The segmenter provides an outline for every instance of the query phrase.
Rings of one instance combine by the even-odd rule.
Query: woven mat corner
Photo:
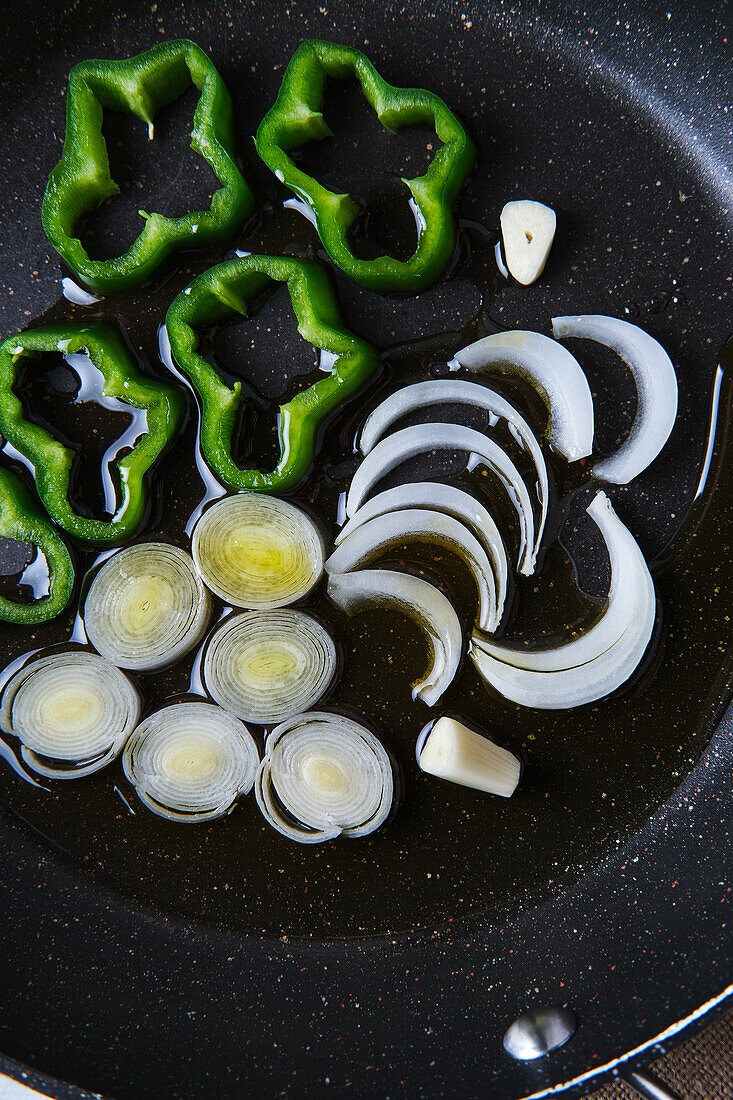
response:
[[[733,1011],[720,1017],[700,1032],[692,1036],[675,1049],[650,1064],[649,1069],[665,1084],[683,1100],[733,1100]],[[590,1095],[586,1100],[639,1100],[637,1093],[624,1083],[616,1082]]]

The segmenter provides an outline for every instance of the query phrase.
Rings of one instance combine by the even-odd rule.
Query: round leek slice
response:
[[[280,607],[294,602],[307,594],[322,576],[324,561],[324,542],[318,527],[306,513],[289,502],[262,493],[246,492],[220,499],[204,512],[194,528],[192,540],[192,553],[197,568],[205,584],[228,604],[252,609]]]
[[[176,821],[192,823],[208,821],[222,816],[232,809],[237,799],[251,790],[259,761],[259,754],[251,734],[241,722],[214,704],[201,701],[183,701],[171,704],[151,714],[138,725],[126,744],[122,762],[125,774],[142,802],[157,815]]]
[[[103,656],[119,667],[144,671],[151,671],[168,667],[192,649],[202,638],[211,613],[210,596],[197,573],[190,555],[178,547],[163,543],[141,543],[121,550],[105,561],[91,584],[84,606],[84,626],[90,642]]]
[[[357,722],[337,714],[313,711],[292,718],[278,726],[267,738],[265,756],[259,769],[255,790],[257,802],[268,823],[288,838],[300,843],[317,843],[341,836],[352,837],[364,836],[376,830],[389,816],[394,801],[394,780],[391,760],[385,748],[373,733]]]
[[[204,683],[211,696],[223,707],[240,718],[260,724],[278,723],[315,705],[323,696],[334,679],[337,666],[336,646],[327,630],[309,615],[293,608],[245,612],[231,616],[216,630],[207,646],[203,668]]]
[[[22,744],[21,755],[26,764],[37,773],[52,778],[79,778],[97,771],[116,758],[139,719],[141,705],[138,691],[122,672],[99,655],[84,651],[72,650],[53,653],[31,659],[10,678],[3,692],[0,710],[0,723],[4,731],[17,737]]]

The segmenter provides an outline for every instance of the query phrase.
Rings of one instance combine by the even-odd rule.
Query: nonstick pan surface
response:
[[[213,827],[180,834],[127,812],[108,779],[41,796],[8,772],[0,776],[4,952],[0,1049],[8,1058],[88,1090],[117,1097],[341,1094],[515,1098],[578,1081],[571,1089],[581,1096],[619,1056],[662,1046],[703,1006],[715,1010],[730,979],[729,902],[731,719],[722,717],[731,677],[726,595],[730,590],[730,473],[725,463],[727,384],[705,494],[690,513],[708,440],[711,389],[731,320],[729,68],[731,21],[723,6],[591,5],[577,18],[550,4],[381,8],[348,4],[88,4],[83,2],[18,8],[7,14],[9,47],[0,61],[0,127],[3,143],[3,336],[48,316],[82,316],[60,297],[60,267],[40,228],[39,207],[45,179],[61,150],[67,70],[85,56],[124,57],[167,37],[188,36],[210,51],[234,97],[248,172],[263,202],[262,214],[237,243],[241,248],[291,251],[315,246],[307,227],[257,160],[249,136],[274,98],[286,61],[302,38],[320,36],[363,47],[391,83],[433,88],[468,122],[480,149],[480,162],[461,199],[461,246],[450,277],[419,298],[380,298],[335,277],[346,323],[380,348],[384,373],[364,402],[496,327],[547,328],[553,313],[605,312],[637,320],[667,347],[678,369],[682,407],[673,442],[640,485],[613,498],[654,566],[663,614],[658,655],[629,703],[567,719],[499,711],[509,741],[527,756],[525,800],[487,809],[470,792],[451,795],[452,835],[438,835],[430,804],[409,797],[390,833],[348,853],[291,852],[265,837],[242,873],[246,841]],[[211,185],[185,151],[185,110],[167,115],[151,148],[123,125],[107,132],[127,193],[89,228],[101,251],[133,231],[140,205],[172,212]],[[331,104],[343,139],[308,155],[326,181],[357,189],[371,203],[374,234],[393,234],[394,178],[426,157],[424,134],[383,141],[354,99]],[[530,289],[506,282],[497,274],[492,245],[503,202],[529,195],[558,210],[559,235],[544,278]],[[121,323],[133,347],[155,372],[158,328],[166,305],[193,274],[224,256],[224,250],[186,256],[147,291],[93,308]],[[516,1064],[503,1053],[500,1037],[520,1011],[558,1005],[571,1007],[580,1025],[570,1044],[538,1064]],[[634,411],[628,380],[611,359],[586,357],[610,447]],[[306,368],[279,299],[250,322],[258,361]],[[360,410],[352,409],[324,440],[328,462],[313,483],[314,503],[325,478],[337,481]],[[151,523],[176,532],[190,498],[185,481],[179,495],[158,499]],[[569,530],[568,544],[587,590],[604,581]],[[485,702],[467,692],[454,705],[480,721]],[[370,670],[356,671],[350,703],[355,709]],[[259,390],[275,396],[277,379],[264,368]],[[385,660],[396,653],[376,634],[369,640]],[[7,656],[22,651],[19,636],[6,630]],[[161,697],[182,688],[175,676],[157,685]],[[34,637],[34,645],[58,639],[59,625]],[[415,738],[407,716],[400,752]],[[377,698],[368,717],[385,721]],[[163,478],[177,476],[173,454]]]

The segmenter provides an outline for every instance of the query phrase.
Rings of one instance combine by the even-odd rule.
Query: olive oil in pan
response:
[[[429,930],[480,909],[500,913],[565,882],[602,855],[669,795],[699,756],[721,711],[731,674],[726,606],[718,594],[730,591],[733,562],[721,548],[730,544],[733,469],[720,461],[730,427],[730,383],[727,374],[721,393],[718,437],[705,490],[654,579],[663,613],[657,652],[632,690],[573,712],[541,712],[519,708],[491,694],[468,661],[434,712],[411,699],[411,686],[429,659],[424,636],[411,620],[379,607],[348,619],[328,602],[323,582],[302,605],[324,621],[343,646],[342,674],[325,705],[352,713],[374,727],[405,771],[401,802],[392,822],[364,840],[303,847],[289,842],[266,825],[249,795],[230,816],[209,825],[177,826],[145,811],[124,779],[119,762],[77,783],[48,782],[48,792],[21,781],[8,767],[0,771],[0,794],[7,809],[97,878],[147,905],[190,918],[202,918],[234,931],[309,937],[393,933],[415,928]],[[340,411],[325,430],[317,466],[292,499],[316,515],[331,542],[340,499],[358,462],[353,441],[366,413],[387,393],[408,381],[437,376],[460,347],[495,329],[489,314],[497,283],[492,234],[467,225],[451,279],[415,299],[385,298],[337,280],[347,326],[379,346],[383,370],[361,397]],[[555,477],[547,525],[548,548],[539,575],[517,580],[504,629],[523,644],[543,644],[593,620],[607,583],[607,561],[583,511],[590,498],[585,465],[579,471],[552,460]],[[520,788],[511,800],[494,798],[422,775],[413,760],[416,737],[429,718],[448,712],[466,717],[528,761]],[[149,371],[167,373],[158,358],[158,330],[170,300],[222,253],[188,255],[153,289],[80,307],[63,299],[41,321],[102,317],[119,323]],[[140,538],[165,538],[187,548],[190,516],[203,497],[219,492],[197,453],[197,419],[194,399],[185,432],[156,468],[149,521]],[[382,563],[421,574],[451,595],[466,626],[476,617],[476,585],[460,559],[436,545],[390,549]],[[276,204],[242,235],[238,248],[317,255],[319,247],[311,226],[298,211]],[[517,535],[498,488],[481,470],[465,473],[465,456],[438,454],[424,472],[470,482],[499,511],[514,561]],[[202,687],[192,676],[198,656],[192,653],[169,671],[139,677],[147,710]],[[57,621],[31,629],[3,627],[6,658],[71,637],[76,610],[70,607]],[[241,344],[229,348],[237,374],[255,359],[277,361],[285,346],[266,311],[248,320],[253,340],[240,363]],[[631,508],[642,545],[655,547],[655,501],[631,487],[611,493],[623,519]],[[516,401],[532,425],[543,426],[544,409],[534,394],[504,378],[489,383]],[[100,426],[100,409],[82,405],[75,443]],[[274,435],[277,421],[271,400],[262,395],[259,423]],[[78,575],[82,577],[96,556],[78,551]],[[681,521],[689,498],[679,487],[677,509]],[[683,428],[697,433],[704,453],[704,426],[693,422]],[[461,310],[452,309],[451,288],[459,283]],[[251,728],[261,750],[266,730]],[[307,384],[308,370],[296,374],[294,385]],[[259,437],[251,456],[267,453]],[[211,625],[225,609],[216,601]]]

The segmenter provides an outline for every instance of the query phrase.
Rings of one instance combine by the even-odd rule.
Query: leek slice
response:
[[[204,683],[209,693],[223,708],[242,719],[260,724],[277,723],[314,706],[323,696],[335,678],[337,666],[337,654],[334,642],[326,629],[309,615],[295,609],[275,609],[240,613],[227,618],[214,633],[206,648],[203,666]]]
[[[145,718],[136,728],[127,742],[123,755],[124,772],[143,804],[159,816],[180,822],[195,823],[213,820],[229,812],[238,798],[251,790],[259,762],[259,755],[253,738],[243,723],[214,704],[201,701],[181,701],[164,707]]]
[[[94,578],[84,602],[83,617],[87,637],[96,650],[116,666],[144,671],[152,671],[168,667],[192,649],[202,638],[211,614],[211,599],[195,569],[191,556],[178,547],[164,543],[151,542],[133,545],[118,551],[105,561]]]
[[[118,756],[126,740],[138,721],[141,707],[138,691],[123,672],[97,654],[79,650],[69,650],[33,657],[9,678],[0,700],[0,723],[4,731],[17,737],[22,744],[21,757],[32,770],[44,776],[63,779],[79,778],[100,770]]]
[[[285,837],[300,843],[317,843],[343,836],[352,838],[370,834],[382,825],[390,814],[394,797],[394,780],[391,760],[385,748],[373,733],[356,721],[337,714],[319,711],[311,711],[289,719],[270,733],[267,739],[264,758],[258,772],[255,790],[258,805],[268,823]]]
[[[203,512],[193,531],[192,550],[194,562],[205,584],[228,604],[254,609],[279,607],[292,603],[306,595],[319,580],[323,572],[324,546],[322,535],[316,524],[304,511],[287,501],[258,492],[244,492],[220,499]]]

